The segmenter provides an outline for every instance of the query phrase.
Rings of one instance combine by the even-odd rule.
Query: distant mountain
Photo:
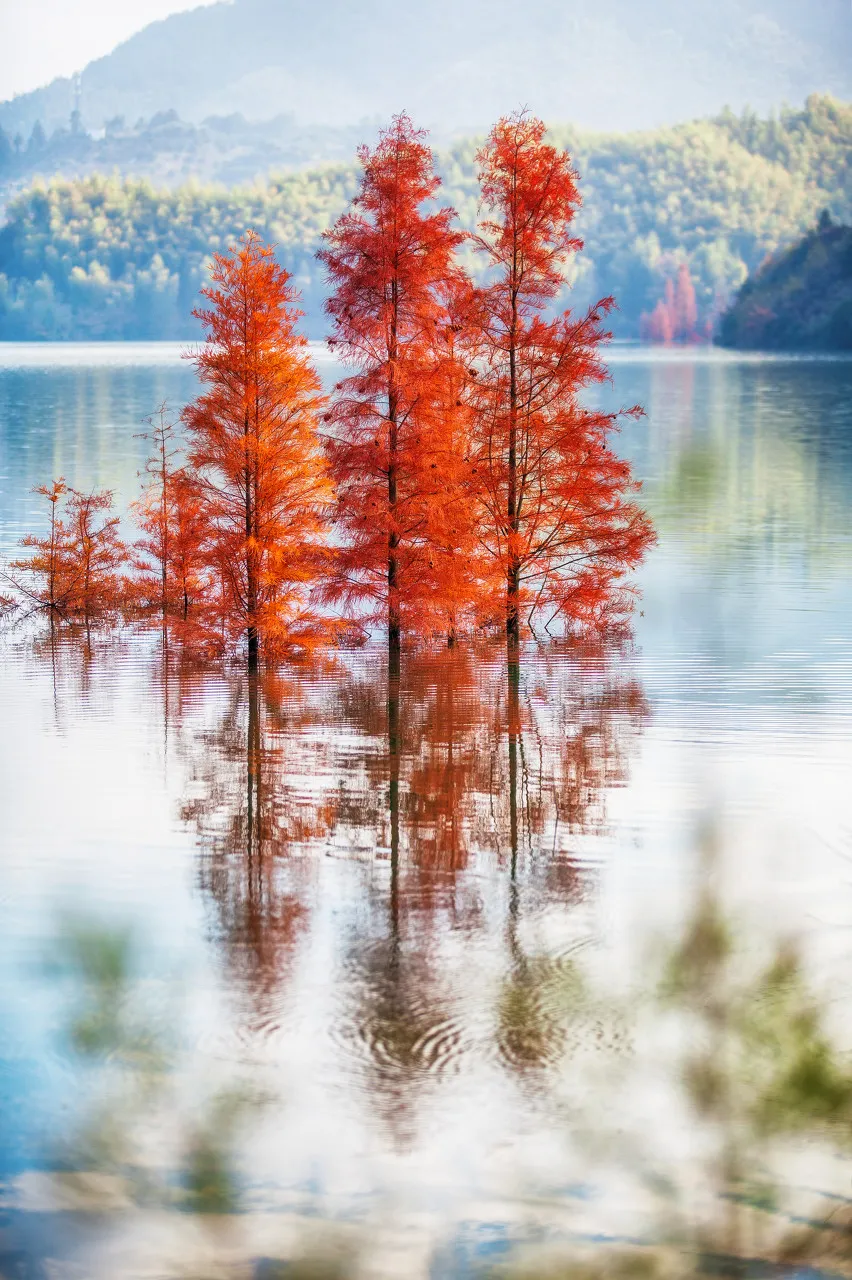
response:
[[[852,14],[848,0],[688,0],[524,0],[358,0],[233,0],[179,14],[151,25],[82,71],[82,121],[94,131],[118,115],[129,124],[173,108],[189,122],[237,112],[254,121],[292,112],[301,124],[348,125],[404,109],[439,132],[476,130],[517,105],[527,105],[543,118],[599,129],[650,127],[716,111],[725,103],[764,109],[817,92],[852,97]],[[70,80],[62,79],[0,105],[0,124],[10,136],[28,137],[37,119],[49,131],[68,121],[74,104]]]
[[[744,349],[810,351],[852,351],[852,226],[835,225],[825,213],[818,226],[792,247],[770,259],[745,281],[732,306],[722,318],[719,335],[721,345]]]

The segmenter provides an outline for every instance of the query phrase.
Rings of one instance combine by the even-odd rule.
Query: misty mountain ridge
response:
[[[852,97],[852,14],[847,0],[824,0],[812,7],[795,0],[690,0],[600,0],[593,8],[580,0],[528,0],[522,10],[508,0],[380,0],[363,0],[357,8],[345,0],[234,0],[177,14],[151,25],[81,71],[81,104],[83,127],[96,131],[118,115],[131,122],[174,108],[189,123],[238,112],[251,121],[292,114],[301,125],[345,126],[406,110],[418,121],[442,133],[480,130],[510,109],[523,104],[546,119],[606,130],[649,127],[715,112],[725,103],[762,110],[818,92]],[[0,105],[0,127],[27,137],[37,119],[49,131],[67,122],[75,104],[71,80],[62,79]]]

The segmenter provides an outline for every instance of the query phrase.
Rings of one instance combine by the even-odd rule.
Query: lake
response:
[[[630,644],[527,646],[514,690],[500,645],[405,651],[397,674],[379,645],[249,677],[235,667],[200,668],[150,635],[94,635],[89,643],[7,628],[0,653],[0,1275],[67,1277],[387,1277],[852,1274],[852,572],[852,362],[613,348],[607,402],[646,406],[622,434],[660,538],[637,579],[641,594]],[[31,486],[54,479],[113,488],[122,507],[137,493],[145,452],[142,419],[165,400],[176,410],[194,394],[194,373],[172,346],[36,346],[0,345],[0,556],[45,519]]]

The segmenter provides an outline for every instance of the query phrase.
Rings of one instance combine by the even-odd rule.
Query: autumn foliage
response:
[[[310,601],[321,566],[327,511],[332,493],[317,435],[317,420],[324,403],[319,378],[308,355],[306,340],[295,330],[300,314],[288,275],[251,231],[230,256],[215,255],[211,283],[203,292],[210,306],[196,313],[206,328],[206,342],[192,357],[204,391],[182,414],[189,438],[188,455],[205,530],[204,553],[208,573],[219,587],[218,609],[224,630],[233,640],[244,636],[250,664],[256,664],[261,646],[271,654],[291,647],[316,643],[323,635],[323,623]]]
[[[477,157],[485,216],[475,243],[487,262],[489,283],[479,290],[474,341],[478,372],[473,389],[471,493],[478,509],[482,543],[497,566],[505,594],[505,627],[510,641],[519,639],[523,619],[533,628],[538,615],[545,624],[600,623],[624,602],[616,588],[625,571],[638,563],[653,537],[649,523],[634,502],[629,464],[614,453],[609,443],[619,415],[588,408],[580,393],[608,378],[598,350],[609,337],[604,320],[614,301],[607,297],[583,316],[548,311],[563,288],[566,260],[582,247],[571,226],[580,201],[576,174],[566,153],[546,142],[543,123],[523,113],[500,120]]]
[[[484,628],[500,629],[514,646],[525,632],[599,630],[623,619],[632,603],[627,577],[653,541],[652,525],[637,504],[630,466],[611,446],[622,414],[596,408],[594,390],[609,379],[602,357],[611,297],[578,316],[563,307],[567,270],[582,246],[573,229],[581,198],[578,177],[566,152],[548,142],[542,122],[522,111],[498,121],[476,157],[482,199],[476,231],[462,231],[453,210],[439,204],[440,183],[425,136],[404,114],[395,118],[373,149],[360,149],[361,181],[350,207],[327,232],[319,255],[328,278],[329,345],[343,371],[328,397],[297,326],[301,315],[291,278],[252,230],[226,255],[215,255],[201,310],[205,339],[190,357],[202,386],[176,423],[164,407],[151,419],[144,491],[131,510],[140,534],[131,548],[124,546],[109,491],[82,493],[59,481],[38,491],[50,504],[50,533],[22,540],[29,555],[12,563],[6,576],[20,599],[61,619],[104,617],[119,610],[153,617],[210,648],[242,650],[251,665],[333,639],[345,624],[365,634],[381,626],[395,651],[404,637],[456,639]],[[695,332],[695,295],[684,268],[658,311],[663,340]]]
[[[33,491],[48,501],[50,508],[49,533],[45,536],[26,535],[20,545],[31,552],[30,556],[13,560],[7,578],[29,609],[46,610],[51,620],[91,622],[114,614],[121,604],[124,594],[122,575],[128,551],[119,534],[120,519],[112,514],[113,496],[110,490],[84,492],[68,487],[62,477],[47,486],[39,486]]]
[[[698,323],[698,311],[694,287],[687,265],[681,264],[673,281],[671,277],[666,279],[663,296],[650,313],[643,313],[640,319],[640,334],[645,341],[661,345],[697,343],[703,340]]]
[[[147,485],[132,512],[144,536],[135,543],[136,590],[141,601],[158,607],[164,619],[178,617],[187,622],[191,612],[203,604],[207,593],[208,575],[205,553],[208,529],[197,478],[187,466],[181,464],[182,454],[175,437],[175,424],[168,418],[166,404],[149,421],[150,430],[145,437],[152,444],[152,452],[146,464]]]
[[[435,532],[439,512],[458,496],[452,435],[457,417],[453,393],[454,353],[444,338],[453,299],[466,286],[454,256],[464,237],[454,226],[454,210],[428,207],[440,186],[423,134],[401,115],[381,137],[376,150],[361,149],[362,178],[352,206],[326,234],[321,256],[332,292],[326,306],[333,325],[330,345],[351,371],[337,386],[327,417],[326,448],[337,493],[337,525],[343,539],[326,593],[358,611],[364,622],[382,621],[392,644],[398,644],[402,630],[423,630],[440,604],[440,551]]]

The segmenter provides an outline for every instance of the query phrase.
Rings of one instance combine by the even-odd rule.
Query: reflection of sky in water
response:
[[[711,883],[739,926],[743,974],[759,971],[779,933],[801,940],[805,972],[840,1046],[849,1046],[848,927],[852,913],[850,586],[851,365],[844,362],[653,358],[616,350],[607,401],[645,404],[648,417],[624,432],[661,539],[644,570],[634,652],[608,657],[529,656],[522,675],[514,882],[505,683],[497,654],[404,661],[400,689],[400,801],[396,824],[388,811],[386,675],[380,654],[347,656],[344,670],[283,675],[258,693],[258,752],[252,757],[246,681],[173,669],[165,682],[155,645],[124,640],[95,645],[95,653],[7,646],[0,669],[0,813],[2,817],[0,1008],[6,1028],[0,1073],[2,1168],[16,1175],[2,1201],[43,1211],[51,1196],[31,1171],[50,1162],[106,1084],[67,1043],[90,987],[64,958],[64,978],[51,964],[69,918],[136,937],[120,991],[117,1040],[143,1025],[171,1046],[170,1086],[151,1085],[148,1163],[183,1167],[207,1123],[227,1130],[218,1098],[234,1088],[260,1094],[232,1124],[243,1210],[371,1218],[388,1254],[423,1276],[429,1255],[461,1269],[470,1251],[545,1228],[608,1237],[656,1232],[652,1193],[636,1174],[647,1163],[685,1170],[704,1141],[667,1063],[681,1035],[642,1005],[663,944],[683,931],[701,885]],[[95,353],[8,348],[0,361],[0,545],[7,548],[34,516],[28,487],[63,472],[71,483],[114,485],[122,502],[134,494],[143,454],[140,419],[165,398],[177,407],[192,394],[192,375],[174,350]],[[804,1167],[805,1141],[787,1155],[802,1185],[835,1185],[835,1173]],[[712,806],[720,849],[709,873],[695,835]],[[276,1256],[266,1228],[248,1217],[243,1254]],[[138,1100],[115,1104],[140,1131]],[[121,1076],[121,1044],[109,1069]]]

